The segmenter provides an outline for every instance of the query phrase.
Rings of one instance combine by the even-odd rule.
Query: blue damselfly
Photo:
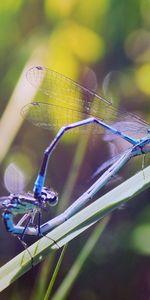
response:
[[[5,209],[3,216],[7,231],[20,236],[29,235],[42,235],[63,222],[79,211],[95,194],[98,191],[134,156],[145,154],[150,152],[150,126],[136,115],[119,113],[118,110],[113,107],[110,102],[86,88],[58,73],[41,66],[37,66],[30,69],[27,73],[27,78],[30,83],[38,89],[37,95],[32,103],[26,105],[22,110],[22,115],[27,117],[33,124],[46,128],[50,128],[59,124],[60,115],[62,110],[66,115],[66,120],[64,125],[59,131],[49,146],[45,149],[41,167],[34,185],[33,194],[13,194],[7,197],[1,198],[2,205]],[[57,202],[57,194],[50,189],[46,189],[44,185],[47,169],[49,159],[53,151],[63,135],[68,131],[80,127],[95,123],[99,128],[105,130],[127,141],[131,146],[119,156],[118,160],[114,162],[102,176],[62,214],[42,225],[41,224],[41,210],[44,209],[47,203]],[[13,218],[15,214],[23,214],[23,217],[18,224],[14,224]],[[33,222],[34,217],[37,212],[39,215],[38,227],[30,226]],[[143,137],[139,139],[132,137],[134,132],[139,132]],[[25,226],[21,226],[27,216],[29,220]],[[130,117],[133,122],[127,122]],[[54,114],[58,118],[53,118]],[[115,123],[115,118],[118,121]]]

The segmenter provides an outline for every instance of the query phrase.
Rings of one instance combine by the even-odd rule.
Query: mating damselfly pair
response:
[[[150,152],[150,126],[144,121],[137,116],[132,114],[124,114],[118,113],[117,109],[113,108],[110,102],[98,95],[94,92],[86,88],[58,73],[41,66],[37,66],[28,70],[27,75],[28,80],[38,91],[33,102],[25,106],[22,110],[22,115],[27,117],[33,124],[46,128],[50,128],[58,124],[62,109],[64,114],[66,114],[66,123],[60,129],[55,137],[44,152],[42,163],[33,189],[33,194],[16,192],[0,199],[2,208],[4,209],[3,218],[7,230],[23,239],[24,235],[31,235],[42,236],[55,227],[65,221],[79,211],[82,207],[86,205],[91,198],[133,157],[138,155],[142,155]],[[53,151],[64,134],[69,131],[79,127],[86,127],[90,124],[97,124],[97,127],[104,131],[108,131],[114,135],[118,136],[126,141],[130,144],[129,148],[123,152],[115,162],[109,166],[107,170],[101,175],[89,189],[61,214],[46,223],[42,224],[41,219],[42,210],[46,208],[47,204],[53,205],[57,203],[58,199],[57,193],[50,189],[44,187],[48,164],[49,159]],[[23,215],[19,222],[15,225],[14,220],[15,215]],[[137,139],[131,136],[139,131],[143,138]],[[34,218],[38,213],[38,223],[36,227],[34,224]],[[58,117],[53,119],[54,115]]]

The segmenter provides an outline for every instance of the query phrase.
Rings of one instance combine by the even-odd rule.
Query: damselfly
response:
[[[29,235],[38,235],[43,234],[69,218],[81,209],[95,194],[99,190],[115,175],[128,160],[132,157],[150,152],[150,126],[144,121],[137,116],[130,114],[120,114],[116,109],[112,107],[111,103],[95,93],[64,76],[56,72],[40,66],[30,68],[27,74],[27,80],[41,92],[37,94],[34,102],[25,106],[21,113],[26,116],[33,124],[47,128],[58,125],[60,113],[63,111],[67,119],[64,125],[58,132],[56,136],[44,152],[44,155],[41,167],[34,185],[33,194],[17,194],[11,195],[2,199],[2,205],[6,208],[3,215],[5,224],[7,230],[15,234],[20,235],[28,234]],[[50,156],[58,143],[65,132],[79,127],[86,126],[93,123],[97,124],[101,129],[106,130],[116,135],[130,143],[131,147],[124,152],[119,158],[89,189],[62,214],[46,223],[41,226],[41,211],[45,206],[47,202],[55,201],[57,197],[55,193],[51,194],[51,190],[47,190],[44,186],[48,163]],[[32,221],[32,216],[40,211],[39,216],[38,229],[34,227],[29,226]],[[26,215],[21,219],[21,223],[15,225],[13,221],[13,216],[17,213],[22,213]],[[126,133],[138,132],[144,136],[139,139],[134,138]],[[29,222],[26,226],[20,226],[28,214],[31,216]],[[117,124],[113,123],[117,117]],[[54,114],[58,118],[53,118]],[[128,123],[128,118],[132,119]],[[73,122],[69,124],[69,119]]]
[[[56,192],[51,189],[45,187],[42,189],[41,198],[37,200],[32,193],[24,193],[25,184],[23,176],[19,169],[14,164],[10,164],[7,168],[5,172],[4,180],[5,186],[10,194],[9,196],[0,197],[0,208],[4,210],[3,217],[4,221],[7,231],[8,231],[19,236],[22,241],[25,234],[32,235],[42,235],[42,232],[40,231],[41,221],[41,214],[42,210],[47,210],[47,206],[52,206],[56,205],[58,200],[58,196]],[[20,215],[24,215],[15,226],[14,223],[13,218]],[[34,224],[35,220],[34,219],[37,214],[38,223],[36,228]],[[30,225],[30,231],[28,229]],[[36,234],[34,233],[36,229]]]
[[[31,84],[39,89],[42,94],[36,95],[35,102],[29,104],[22,109],[22,114],[27,114],[27,118],[34,124],[45,128],[49,128],[58,124],[60,116],[59,114],[64,108],[64,115],[66,112],[66,123],[70,120],[76,121],[77,118],[81,120],[67,125],[61,128],[49,147],[45,150],[42,165],[34,187],[34,192],[36,197],[40,195],[44,182],[49,158],[60,139],[66,131],[69,131],[75,128],[85,126],[93,123],[97,124],[100,128],[108,131],[120,137],[129,142],[132,146],[136,146],[141,149],[143,153],[148,150],[150,126],[144,121],[137,116],[132,114],[124,114],[118,113],[118,110],[113,107],[109,101],[96,94],[93,92],[60,74],[46,68],[39,66],[30,69],[27,74],[27,79]],[[139,132],[146,136],[141,139],[136,139],[126,133],[128,132],[132,133]],[[41,96],[45,103],[38,101]],[[57,117],[55,120],[53,117],[56,112]],[[114,122],[114,126],[107,124]],[[117,122],[115,123],[115,118],[117,118]]]

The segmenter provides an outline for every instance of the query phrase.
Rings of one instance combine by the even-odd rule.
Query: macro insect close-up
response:
[[[100,114],[97,107],[102,106],[102,111],[108,110],[111,116],[110,121],[120,113],[113,107],[110,102],[86,88],[58,73],[41,66],[36,66],[28,70],[27,74],[27,78],[33,86],[38,85],[41,92],[45,94],[44,101],[48,100],[48,103],[43,102],[34,102],[25,106],[22,110],[23,115],[27,115],[27,118],[37,126],[41,126],[46,128],[51,127],[51,121],[50,116],[52,112],[58,113],[59,108],[65,108],[67,115],[69,115],[69,120],[81,117],[82,113],[77,109],[78,102],[85,101],[84,112],[83,116],[85,119],[73,122],[62,127],[48,147],[45,149],[41,167],[34,185],[33,194],[28,193],[24,194],[14,193],[6,197],[1,197],[1,206],[4,210],[3,217],[6,228],[10,233],[20,236],[22,241],[24,235],[42,235],[47,231],[52,229],[55,225],[51,222],[41,225],[41,210],[45,208],[47,203],[52,206],[57,204],[58,196],[56,192],[44,186],[48,162],[51,155],[57,144],[65,132],[83,126],[87,126],[92,123],[96,123],[101,128],[110,132],[114,135],[118,136],[128,142],[131,146],[124,152],[120,156],[94,184],[95,185],[82,195],[81,199],[79,199],[64,213],[64,221],[80,210],[96,192],[102,188],[132,157],[139,155],[144,155],[150,151],[150,127],[146,122],[135,115],[130,114],[130,122],[126,121],[127,116],[122,114],[119,118],[121,118],[121,122],[117,121],[116,126],[105,123],[105,117],[103,114],[98,118]],[[14,225],[13,216],[19,214],[24,215],[17,225]],[[132,132],[143,133],[143,138],[137,139],[132,137]],[[38,212],[38,225],[30,228],[30,224],[34,224],[34,217]],[[53,91],[53,85],[59,86],[58,93]],[[67,103],[69,100],[69,108],[67,111]],[[25,226],[20,225],[27,220]],[[131,131],[131,136],[125,133]],[[132,128],[129,127],[132,120]],[[93,101],[96,102],[92,108]],[[60,223],[62,222],[62,218],[60,218]],[[95,104],[97,109],[95,112]],[[53,126],[56,125],[53,121]],[[98,117],[94,116],[95,113]],[[63,99],[64,92],[65,94]]]
[[[0,128],[0,171],[1,181],[0,198],[1,248],[0,288],[2,299],[57,300],[65,299],[98,300],[126,299],[149,300],[150,210],[149,200],[150,174],[150,102],[149,23],[149,14],[150,6],[143,0],[136,3],[111,1],[88,2],[84,1],[39,1],[30,4],[6,0],[0,7],[2,47],[0,53],[1,60],[0,77],[1,92],[0,109],[1,113]]]

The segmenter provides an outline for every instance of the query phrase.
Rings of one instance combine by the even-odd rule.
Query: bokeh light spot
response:
[[[135,228],[135,230],[133,232],[131,240],[132,244],[132,248],[136,250],[138,252],[144,255],[150,255],[150,224],[144,224],[146,225],[141,225]]]
[[[70,15],[74,7],[74,5],[76,2],[76,0],[57,0],[53,1],[49,0],[46,0],[45,3],[45,10],[46,14],[49,19],[54,20],[65,18]]]
[[[142,65],[139,69],[138,68],[135,75],[136,81],[137,84],[141,91],[148,95],[150,95],[150,64],[146,64]]]

